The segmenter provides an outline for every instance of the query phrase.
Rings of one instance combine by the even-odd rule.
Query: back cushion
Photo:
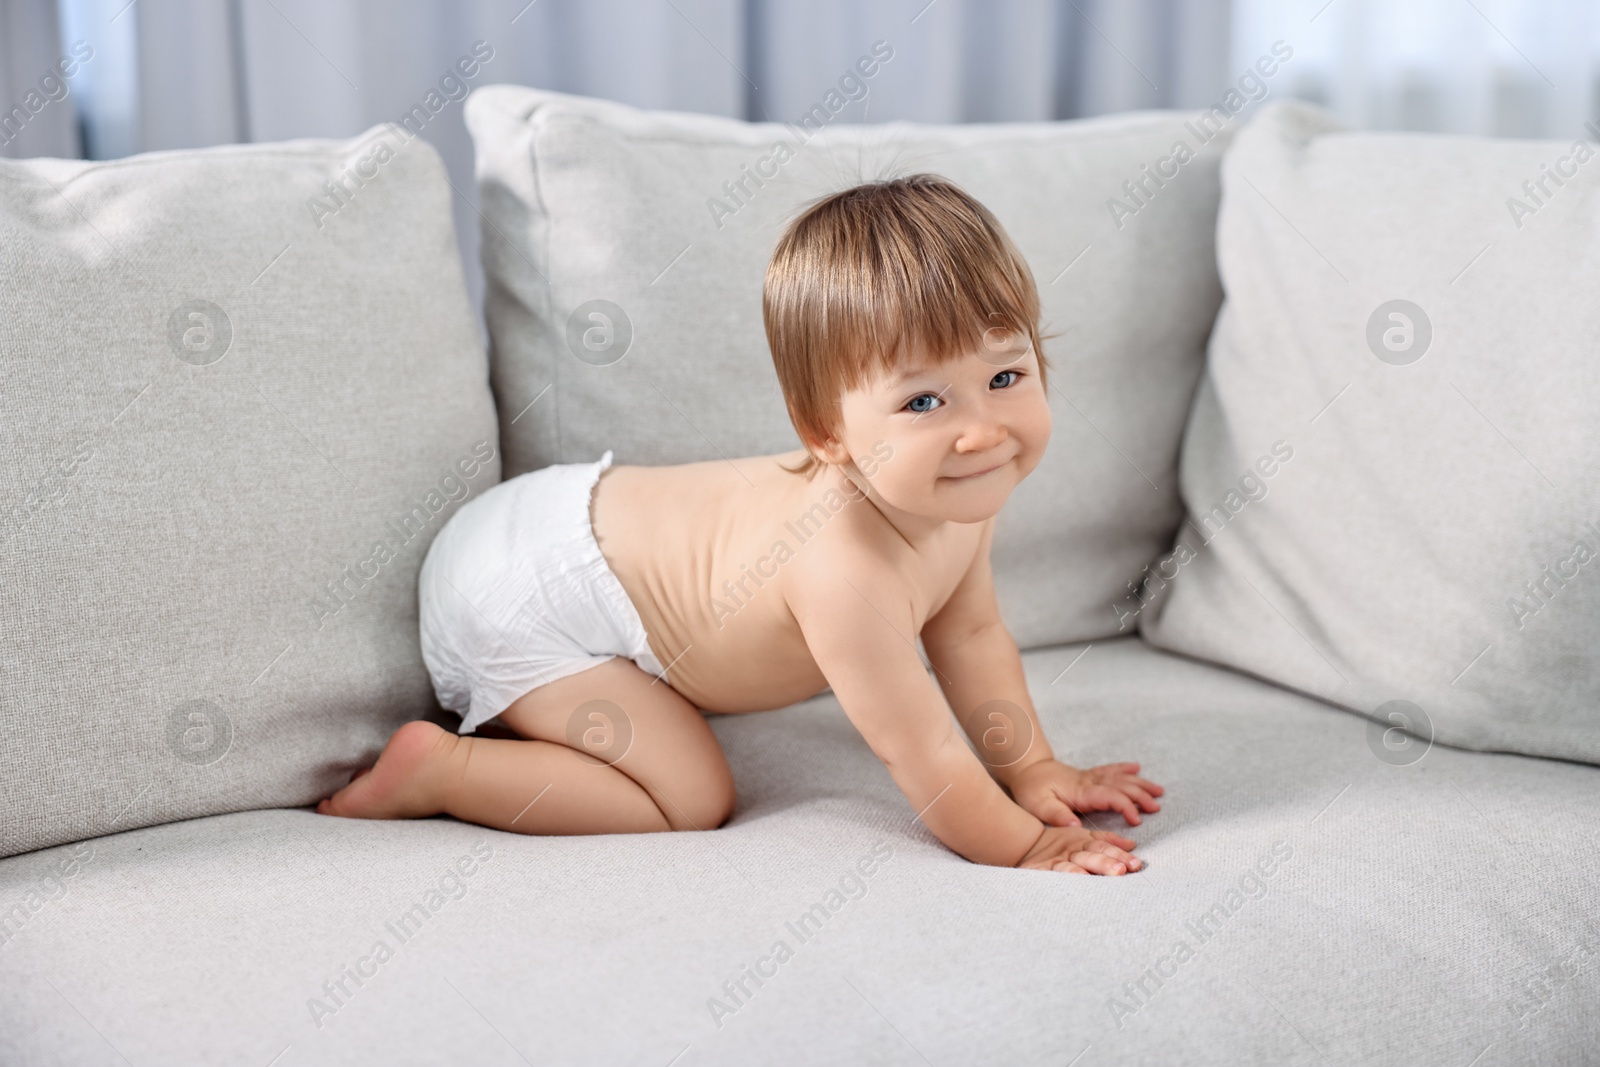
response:
[[[465,112],[477,149],[494,377],[508,477],[554,463],[591,461],[613,448],[618,463],[654,465],[775,453],[800,447],[788,419],[762,327],[761,294],[767,262],[784,225],[807,201],[865,180],[930,170],[957,182],[993,210],[1028,259],[1041,293],[1049,359],[1054,435],[1043,464],[1017,490],[1001,516],[992,555],[1002,609],[1022,647],[1101,637],[1119,630],[1112,602],[1170,540],[1181,513],[1175,470],[1178,442],[1220,295],[1213,259],[1218,158],[1231,125],[1204,142],[1187,114],[1146,113],[1064,123],[956,126],[834,125],[821,105],[799,127],[642,110],[508,85],[475,91]]]
[[[307,804],[333,791],[404,722],[436,708],[417,636],[416,575],[430,540],[464,499],[499,480],[497,430],[483,353],[462,279],[442,165],[429,146],[389,127],[357,139],[152,154],[114,162],[0,161],[0,701],[5,817],[0,823],[0,856],[159,822],[250,808]]]
[[[1239,134],[1224,163],[1218,252],[1226,295],[1183,453],[1183,489],[1191,514],[1173,550],[1153,566],[1143,632],[1153,643],[1284,683],[1375,718],[1368,739],[1377,757],[1394,763],[1419,759],[1432,736],[1450,744],[1600,762],[1600,360],[1600,305],[1594,294],[1600,251],[1599,161],[1593,144],[1350,132],[1324,113],[1299,104],[1270,106]]]

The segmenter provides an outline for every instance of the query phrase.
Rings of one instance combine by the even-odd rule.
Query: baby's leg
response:
[[[394,734],[375,768],[317,807],[321,813],[369,818],[420,817],[445,812],[464,820],[509,831],[538,834],[582,834],[713,828],[725,821],[735,803],[732,777],[717,741],[698,711],[664,681],[657,681],[628,660],[618,658],[526,693],[503,712],[500,719],[529,741],[457,736],[424,722],[408,723]]]

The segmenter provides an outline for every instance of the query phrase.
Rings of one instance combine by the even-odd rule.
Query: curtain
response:
[[[76,110],[71,87],[81,70],[82,61],[63,52],[56,7],[52,0],[0,0],[0,109],[0,157],[21,158],[35,156],[77,157],[80,153]]]
[[[1563,140],[1587,137],[1584,121],[1600,117],[1600,7],[1591,0],[1394,0],[1234,0],[1235,60],[1244,59],[1247,41],[1286,40],[1296,52],[1290,63],[1295,94],[1322,104],[1356,127]]]
[[[796,122],[876,46],[893,54],[877,76],[862,83],[840,120],[946,122],[1054,119],[1136,108],[1209,105],[1226,85],[1230,0],[825,0],[218,0],[60,0],[62,41],[84,40],[97,51],[79,80],[84,152],[92,158],[235,142],[351,136],[379,122],[398,120],[434,90],[447,101],[421,132],[443,155],[456,190],[455,216],[474,301],[482,292],[471,146],[461,119],[460,92],[482,84],[509,82],[613,99],[641,107]],[[56,6],[46,0],[0,0],[28,11],[42,29],[19,48],[25,71],[53,57]],[[22,154],[77,154],[69,108],[55,114],[73,139],[28,142]],[[477,49],[479,72],[468,80],[451,70]]]
[[[613,99],[637,106],[794,122],[846,79],[858,59],[878,47],[893,56],[870,81],[844,83],[843,121],[967,122],[1060,119],[1149,107],[1210,108],[1232,90],[1249,100],[1295,95],[1321,103],[1357,126],[1571,139],[1586,135],[1584,121],[1600,117],[1600,17],[1592,0],[968,0],[323,0],[0,0],[0,108],[40,103],[28,95],[75,43],[92,51],[59,101],[48,101],[0,152],[112,158],[134,152],[248,141],[351,136],[377,123],[398,120],[433,92],[446,103],[421,132],[443,155],[456,190],[454,212],[473,299],[481,292],[471,146],[462,122],[460,96],[479,84],[509,82]],[[1259,59],[1291,54],[1268,79],[1250,73]],[[464,57],[475,76],[452,73]]]

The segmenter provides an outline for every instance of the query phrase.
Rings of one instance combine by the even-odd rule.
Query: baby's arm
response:
[[[920,637],[946,697],[985,762],[1023,808],[1053,826],[1080,826],[1074,811],[1116,810],[1132,826],[1142,821],[1139,811],[1158,812],[1162,787],[1138,776],[1138,763],[1118,763],[1082,770],[1057,762],[1030,699],[1017,645],[1002,622],[993,583],[989,552],[995,523],[990,520],[971,566],[946,604],[925,624]]]
[[[850,719],[930,830],[952,850],[974,862],[1008,867],[1043,856],[1076,861],[1070,866],[1110,874],[1137,863],[1111,843],[1111,835],[1099,836],[1080,830],[1052,830],[1008,798],[956,731],[950,712],[919,658],[908,590],[892,569],[818,551],[796,569],[788,600],[816,661]],[[1061,834],[1074,835],[1071,840],[1054,841]]]

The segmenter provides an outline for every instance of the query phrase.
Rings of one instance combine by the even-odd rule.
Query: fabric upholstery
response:
[[[400,1063],[921,1064],[1373,1065],[1579,1063],[1600,1043],[1600,1016],[1590,1009],[1600,968],[1600,864],[1594,845],[1600,770],[1584,765],[1431,746],[1405,766],[1380,758],[1360,717],[1127,639],[1026,653],[1025,666],[1049,738],[1061,757],[1084,764],[1136,759],[1168,791],[1161,811],[1134,830],[1103,814],[1092,821],[1131,834],[1148,869],[1120,880],[976,866],[941,847],[831,699],[710,722],[729,755],[741,798],[731,823],[711,833],[559,838],[513,836],[448,820],[364,823],[295,810],[240,813],[122,834],[0,862],[0,907],[39,903],[0,947],[0,1062],[37,1065],[275,1063],[293,1065]],[[743,978],[749,995],[735,1002],[722,985]]]
[[[1226,295],[1183,450],[1183,491],[1190,515],[1175,547],[1152,568],[1150,610],[1124,599],[1154,644],[1245,670],[1450,744],[1600,762],[1600,499],[1594,488],[1600,465],[1600,365],[1593,353],[1600,320],[1593,284],[1600,234],[1600,208],[1581,176],[1600,172],[1593,145],[1347,131],[1326,113],[1299,103],[1268,104],[1238,136],[1224,163],[1218,250]]]
[[[360,138],[151,154],[112,162],[0,161],[0,654],[0,778],[6,785],[0,856],[136,826],[240,809],[304,804],[329,792],[375,755],[394,727],[435,707],[417,640],[416,576],[429,541],[462,500],[499,479],[498,437],[484,354],[464,291],[443,167],[429,146],[381,126]]]

